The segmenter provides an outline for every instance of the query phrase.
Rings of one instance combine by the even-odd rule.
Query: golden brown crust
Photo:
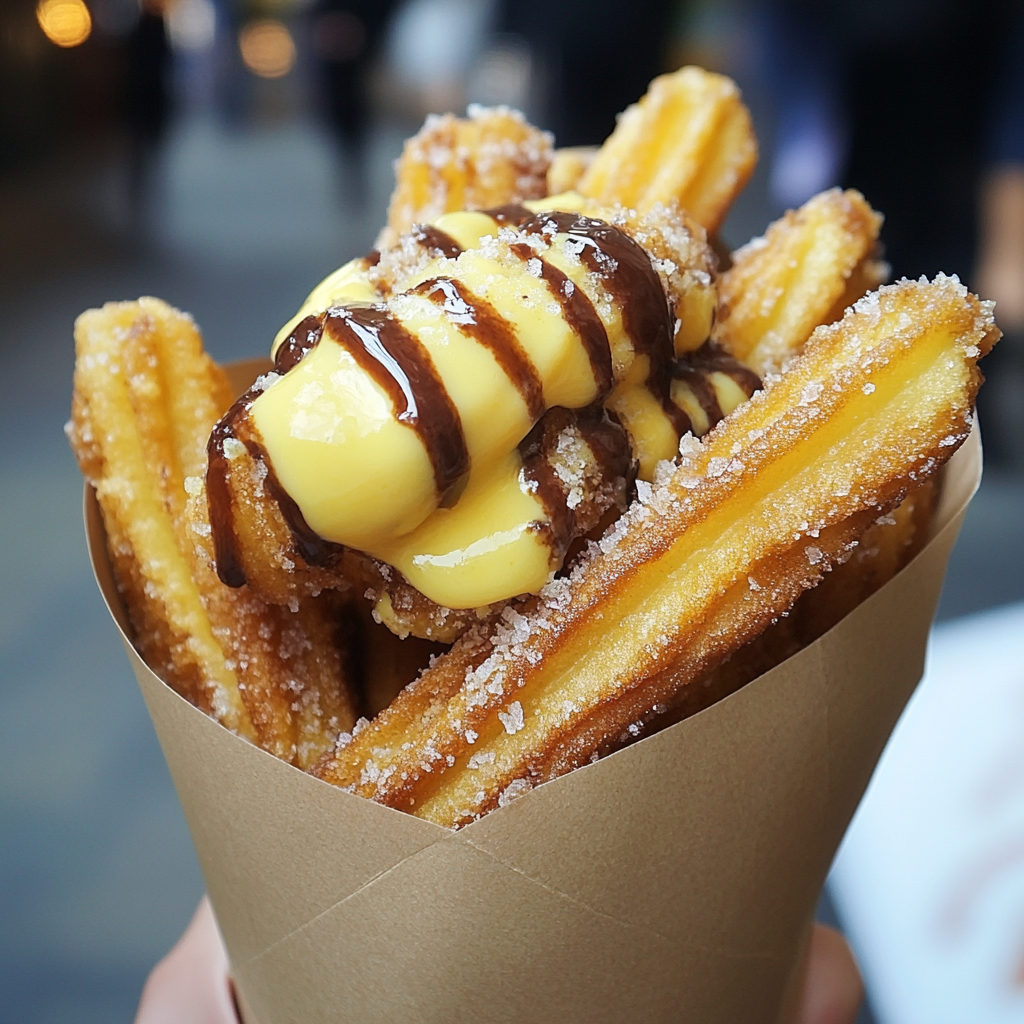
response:
[[[318,776],[355,792],[451,826],[461,825],[530,786],[598,753],[598,745],[696,681],[756,636],[844,558],[873,521],[903,500],[905,486],[928,479],[966,437],[980,375],[975,364],[998,337],[990,310],[952,279],[941,277],[931,284],[906,282],[866,298],[837,325],[818,329],[797,364],[688,451],[670,478],[638,502],[567,582],[562,580],[517,609],[509,608],[489,631],[471,631],[348,745],[317,767]]]
[[[577,188],[579,182],[599,151],[597,146],[579,146],[555,149],[547,174],[547,191],[549,195],[557,195]]]
[[[686,67],[653,80],[645,96],[619,116],[616,129],[603,145],[579,182],[580,193],[607,204],[619,203],[645,214],[659,204],[668,207],[678,204],[711,234],[719,228],[733,200],[749,179],[757,162],[757,144],[749,113],[731,79],[693,67]]]
[[[487,108],[471,106],[467,119],[450,115],[430,115],[419,132],[406,141],[396,168],[396,183],[388,211],[388,225],[380,236],[378,248],[392,244],[417,223],[431,223],[446,212],[485,209],[527,199],[540,198],[547,194],[547,174],[553,151],[551,135],[528,124],[519,112],[503,107]]]
[[[788,360],[798,355],[816,327],[840,318],[847,307],[884,281],[889,269],[875,254],[882,219],[857,191],[832,189],[814,197],[796,211],[790,211],[771,225],[765,235],[733,253],[733,266],[720,276],[714,339],[734,356],[762,376],[782,370]]]
[[[311,603],[296,613],[267,606],[248,590],[233,592],[222,586],[193,545],[193,532],[185,514],[186,483],[203,470],[207,435],[232,397],[225,377],[205,353],[193,321],[156,299],[143,299],[136,303],[113,304],[82,314],[76,325],[77,359],[70,440],[86,476],[96,489],[116,578],[125,598],[139,651],[151,667],[186,698],[236,732],[285,759],[306,766],[315,761],[352,722],[354,707],[342,670],[333,609]]]

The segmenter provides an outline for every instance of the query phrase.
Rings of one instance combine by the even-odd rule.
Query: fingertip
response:
[[[854,1024],[864,996],[864,987],[854,956],[844,936],[833,928],[818,924],[812,933],[805,986],[798,1019],[799,1024]]]

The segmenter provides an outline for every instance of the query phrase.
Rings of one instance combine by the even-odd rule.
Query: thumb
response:
[[[813,930],[809,952],[807,973],[797,1020],[799,1024],[854,1024],[864,993],[863,984],[853,955],[844,937],[834,929],[818,924]]]

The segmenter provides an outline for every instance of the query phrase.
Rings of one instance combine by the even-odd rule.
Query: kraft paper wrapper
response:
[[[180,698],[148,669],[134,650],[107,558],[102,523],[91,489],[86,487],[86,529],[96,577],[125,645],[173,776],[227,948],[246,1024],[413,1024],[690,1022],[731,1024],[790,1020],[814,908],[830,863],[896,720],[922,674],[927,637],[952,546],[982,470],[977,431],[948,464],[931,540],[910,565],[818,641],[716,705],[605,759],[540,787],[456,833],[331,787],[241,740]],[[234,368],[240,384],[252,379],[254,363]]]

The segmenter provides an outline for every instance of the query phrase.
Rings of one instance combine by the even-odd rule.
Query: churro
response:
[[[191,321],[154,299],[108,307],[80,318],[71,442],[103,512],[112,560],[142,655],[178,691],[231,729],[334,785],[452,828],[721,699],[822,634],[903,567],[926,539],[937,471],[968,435],[980,373],[975,365],[998,338],[990,308],[949,277],[876,289],[888,274],[877,243],[881,219],[857,191],[821,193],[734,254],[721,276],[710,243],[758,156],[748,112],[729,79],[687,67],[656,80],[599,149],[553,151],[551,137],[504,108],[431,119],[405,147],[380,248],[345,265],[318,285],[273,342],[273,365],[233,404]],[[354,723],[356,705],[375,718]]]
[[[862,299],[838,324],[819,328],[791,369],[738,409],[701,443],[683,446],[680,462],[656,488],[641,490],[640,500],[567,579],[558,580],[520,608],[509,607],[490,629],[467,634],[370,724],[314,770],[321,779],[454,828],[597,755],[610,737],[644,727],[650,715],[757,635],[854,549],[860,534],[902,500],[908,488],[928,480],[968,435],[980,374],[975,365],[998,337],[990,304],[981,303],[953,279],[940,276],[932,283],[903,282]]]
[[[770,226],[766,234],[733,253],[733,265],[720,276],[714,338],[725,349],[760,375],[780,371],[788,360],[798,355],[816,327],[839,319],[847,307],[885,281],[889,269],[877,255],[877,242],[882,219],[857,191],[832,189],[814,197],[796,211],[791,211]]]
[[[580,193],[605,204],[617,203],[644,213],[658,207],[680,206],[711,234],[720,227],[732,203],[752,174],[759,154],[749,112],[741,100],[739,90],[729,78],[694,67],[686,67],[653,80],[646,95],[620,115],[617,126],[577,183]]]
[[[75,388],[69,436],[85,476],[94,487],[104,519],[112,563],[141,654],[177,691],[230,729],[303,768],[315,762],[354,720],[354,709],[337,640],[333,599],[303,602],[295,611],[266,604],[247,589],[234,591],[220,584],[195,541],[206,543],[202,520],[188,524],[185,515],[186,491],[196,483],[204,469],[206,438],[232,397],[224,375],[207,356],[192,320],[154,298],[112,305],[83,314],[77,322]]]
[[[420,223],[429,223],[449,211],[483,209],[547,195],[547,172],[552,159],[553,143],[552,136],[529,125],[519,113],[503,107],[488,108],[472,105],[466,118],[430,115],[420,132],[407,140],[396,168],[396,183],[388,212],[387,225],[377,244],[385,247]]]

